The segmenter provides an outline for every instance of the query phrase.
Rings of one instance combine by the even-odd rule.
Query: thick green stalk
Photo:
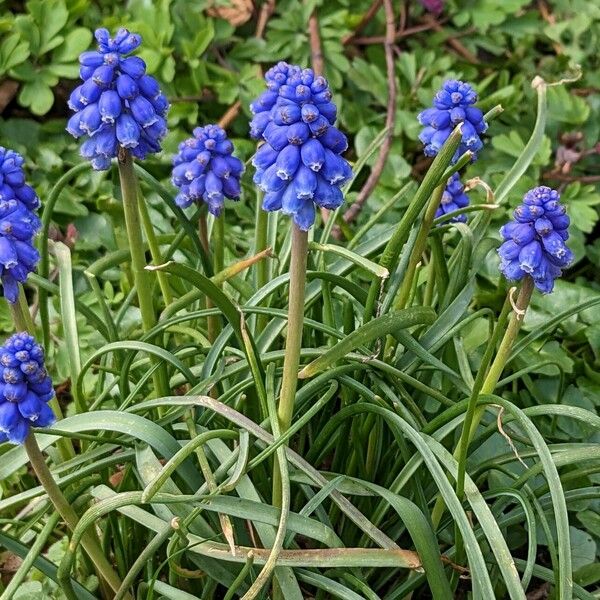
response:
[[[284,434],[290,427],[293,414],[298,381],[298,373],[302,340],[304,316],[306,273],[307,264],[308,234],[294,225],[292,233],[292,243],[290,261],[290,276],[288,308],[287,334],[280,395],[277,410],[277,415],[281,433]],[[273,474],[273,501],[275,506],[279,506],[281,501],[281,483],[279,466],[275,464]]]
[[[285,433],[291,424],[298,381],[298,371],[302,339],[304,315],[308,237],[307,232],[300,230],[295,224],[292,234],[292,244],[290,262],[290,279],[288,313],[286,346],[283,366],[282,383],[278,407],[278,416],[281,432]]]
[[[414,278],[417,266],[421,259],[427,243],[427,239],[434,220],[436,212],[440,203],[446,182],[445,180],[434,190],[429,204],[426,210],[408,265],[403,281],[394,304],[394,310],[401,310],[406,308],[411,291]]]
[[[254,238],[255,242],[254,253],[256,254],[264,250],[268,245],[268,213],[262,209],[262,193],[257,192],[257,200]],[[269,266],[265,261],[261,261],[255,265],[255,290],[258,291],[268,283],[269,277]],[[268,322],[268,315],[256,315],[255,337],[261,333]]]
[[[123,148],[119,150],[118,164],[124,211],[131,258],[131,264],[142,321],[144,333],[149,331],[156,325],[156,320],[153,303],[152,290],[149,271],[145,269],[146,265],[137,190],[138,186],[137,179],[133,169],[133,160],[129,151]],[[169,393],[165,368],[161,367],[153,375],[155,392],[158,397],[167,396]]]
[[[225,218],[224,214],[222,214],[214,219],[213,232],[213,255],[214,273],[220,273],[224,268],[224,251],[225,247],[224,230],[224,226]]]
[[[462,137],[462,124],[459,124],[448,138],[427,172],[412,201],[409,205],[383,252],[379,264],[391,272],[395,270],[400,253],[409,236],[412,227],[435,189],[439,184],[459,145]],[[364,317],[365,323],[371,319],[375,313],[376,305],[380,291],[379,281],[373,281],[370,288],[365,308]]]
[[[31,432],[26,439],[24,445],[31,465],[40,483],[54,506],[66,523],[70,531],[74,530],[79,520],[77,515],[55,481],[46,463],[33,432]],[[95,567],[101,579],[106,582],[115,593],[121,585],[119,577],[107,559],[96,537],[92,532],[88,531],[83,537],[82,544]],[[128,594],[127,598],[131,598]]]
[[[506,310],[502,311],[496,327],[492,341],[489,345],[474,385],[465,416],[460,441],[453,455],[458,460],[458,469],[456,485],[457,495],[461,500],[464,493],[464,486],[468,449],[485,411],[485,407],[477,407],[479,396],[493,393],[511,353],[514,344],[521,326],[534,289],[534,283],[531,277],[527,276],[523,281],[516,301],[513,306],[513,312],[495,357],[484,379],[485,370],[491,354],[495,346],[496,333],[501,333],[506,322]],[[439,524],[445,508],[443,501],[439,497],[432,513],[432,521],[435,527]],[[512,304],[511,294],[514,292],[514,288],[509,291],[508,303]]]
[[[8,303],[12,316],[15,327],[18,332],[28,332],[34,336],[34,326],[22,286],[19,283],[19,290],[17,302],[15,303],[8,302]]]
[[[153,226],[145,199],[141,193],[138,185],[138,205],[146,237],[152,258],[154,264],[161,264],[164,262]],[[162,293],[165,306],[168,306],[172,301],[172,296],[166,275],[158,270],[156,273],[159,285]]]
[[[212,258],[208,229],[207,215],[207,211],[206,207],[203,207],[199,215],[198,230],[199,238],[206,255]],[[220,329],[219,315],[212,315],[207,317],[207,338],[212,343],[217,339]],[[205,307],[208,309],[215,308],[210,298],[206,296],[205,303]],[[212,263],[214,266],[214,258]]]

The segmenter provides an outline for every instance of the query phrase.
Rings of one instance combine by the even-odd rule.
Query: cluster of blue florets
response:
[[[16,152],[0,147],[0,278],[3,288],[3,294],[11,304],[17,301],[19,292],[18,283],[25,281],[29,273],[34,270],[39,260],[39,254],[33,244],[33,239],[40,226],[40,221],[35,211],[40,205],[39,199],[32,187],[26,184],[23,166],[24,159]]]
[[[225,197],[236,201],[240,195],[240,178],[244,170],[244,165],[240,160],[232,155],[234,148],[225,131],[219,125],[208,125],[194,129],[194,137],[187,139],[179,145],[179,151],[173,160],[172,183],[181,190],[175,199],[177,204],[184,208],[195,202],[204,201],[213,215],[219,216],[223,208]]]
[[[337,112],[327,80],[321,76],[315,76],[314,71],[283,63],[279,63],[265,75],[268,89],[251,105],[254,115],[251,125],[251,136],[265,140],[252,160],[256,170],[254,181],[264,193],[263,208],[268,211],[280,210],[293,216],[295,224],[302,230],[307,230],[313,225],[315,218],[315,204],[321,208],[337,209],[343,203],[343,195],[340,188],[352,175],[351,167],[341,155],[347,148],[347,140],[344,134],[334,126]]]
[[[160,141],[167,133],[166,116],[169,105],[157,82],[153,77],[146,74],[146,65],[139,56],[127,56],[141,44],[141,36],[134,34],[123,28],[119,29],[114,38],[110,38],[108,30],[101,28],[94,33],[98,44],[98,51],[83,52],[80,57],[80,76],[84,83],[73,91],[69,100],[69,106],[75,113],[68,122],[67,131],[77,138],[86,135],[90,137],[81,145],[81,155],[89,160],[95,170],[108,170],[112,158],[116,157],[120,147],[128,149],[137,158],[143,159],[149,154],[161,151]]]
[[[469,205],[469,198],[464,190],[464,186],[461,181],[459,173],[454,173],[449,179],[445,189],[442,195],[441,201],[435,215],[436,218],[440,217],[466,207]],[[466,222],[467,218],[465,214],[460,214],[451,218],[449,222]]]
[[[452,131],[458,124],[462,123],[462,138],[461,143],[453,158],[454,162],[469,149],[473,153],[475,159],[483,144],[480,136],[488,129],[481,110],[473,106],[478,100],[477,94],[469,84],[455,80],[447,80],[434,97],[433,107],[422,111],[418,116],[419,122],[425,127],[418,138],[425,144],[424,150],[425,156],[436,156]]]
[[[568,266],[573,260],[572,252],[565,243],[569,236],[568,229],[570,221],[565,208],[560,202],[560,197],[557,191],[545,186],[531,189],[523,198],[523,203],[514,210],[514,220],[503,226],[500,232],[505,241],[498,250],[501,259],[500,270],[509,280],[520,280],[528,274],[532,277],[537,288],[544,293],[552,292],[554,285],[554,280],[562,274],[562,269]]]
[[[31,427],[45,427],[50,425],[56,420],[52,410],[47,404],[54,396],[52,382],[45,369],[43,349],[30,334],[23,332],[12,335],[0,348],[0,442],[7,441],[17,444],[22,444],[27,436]]]

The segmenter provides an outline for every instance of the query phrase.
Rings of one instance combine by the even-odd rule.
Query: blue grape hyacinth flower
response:
[[[560,197],[557,191],[545,186],[541,186],[528,191],[525,195],[522,202],[514,211],[514,219],[501,228],[500,233],[505,241],[497,251],[501,259],[500,270],[509,280],[520,280],[529,274],[533,279],[536,287],[543,293],[550,293],[554,286],[554,280],[562,274],[562,269],[568,266],[573,260],[572,252],[565,243],[569,236],[568,229],[570,222],[564,205],[560,203]]]
[[[11,336],[0,348],[0,442],[8,441],[14,444],[23,444],[31,427],[47,427],[55,421],[55,417],[48,403],[54,396],[52,382],[46,371],[43,349],[29,333],[21,332]]]
[[[455,211],[461,208],[464,208],[469,205],[469,197],[464,191],[464,186],[461,181],[459,173],[454,173],[449,179],[442,196],[440,204],[434,216],[437,218]],[[450,219],[450,222],[466,222],[467,218],[465,214],[461,214]]]
[[[40,221],[35,211],[40,205],[39,199],[33,188],[26,184],[22,156],[11,150],[0,147],[0,280],[2,284],[3,294],[10,303],[17,303],[19,292],[18,284],[25,282],[29,273],[34,271],[39,260],[39,254],[33,243],[33,239],[40,227]]]
[[[179,145],[179,151],[173,160],[172,183],[181,190],[174,200],[180,207],[185,208],[196,202],[204,201],[213,215],[219,216],[223,208],[225,197],[236,201],[240,195],[240,178],[244,170],[244,165],[240,160],[232,155],[234,148],[225,131],[219,125],[207,125],[193,130],[194,137],[187,139]]]
[[[167,132],[166,117],[169,105],[156,80],[146,73],[146,65],[140,57],[130,55],[142,42],[142,37],[121,27],[112,39],[107,29],[100,28],[95,33],[99,50],[83,52],[80,56],[80,77],[84,82],[71,93],[68,104],[75,113],[68,121],[67,131],[77,138],[87,136],[81,147],[81,155],[90,161],[95,170],[105,170],[109,168],[112,158],[116,157],[120,148],[128,149],[135,158],[144,159],[148,153],[158,153],[161,149],[160,142]]]
[[[458,149],[453,158],[454,162],[469,149],[473,154],[473,160],[484,145],[480,137],[487,129],[487,124],[484,119],[482,111],[474,106],[478,98],[477,94],[469,84],[455,80],[447,80],[434,97],[433,106],[421,112],[418,116],[419,122],[425,126],[418,138],[425,144],[424,150],[425,156],[436,156],[452,131],[458,124],[462,123],[462,139]]]
[[[343,203],[343,194],[340,188],[351,178],[352,172],[350,165],[341,155],[347,148],[347,140],[344,134],[334,126],[338,110],[332,100],[332,94],[326,79],[315,75],[312,69],[305,69],[279,62],[265,77],[269,90],[254,103],[255,116],[251,126],[253,135],[266,141],[258,149],[252,161],[256,169],[254,181],[265,194],[262,208],[267,211],[279,210],[292,216],[296,225],[305,232],[313,225],[315,218],[315,205],[329,209],[337,209]],[[257,103],[265,109],[257,112]],[[259,114],[262,120],[257,123]]]

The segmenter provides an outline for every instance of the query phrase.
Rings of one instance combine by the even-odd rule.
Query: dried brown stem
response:
[[[383,3],[383,0],[374,0],[373,2],[367,11],[363,16],[361,20],[354,30],[354,31],[348,34],[342,38],[342,44],[345,45],[349,43],[355,37],[362,32],[369,23],[374,17]]]
[[[600,182],[600,175],[591,175],[587,176],[583,175],[579,176],[571,176],[555,171],[550,171],[552,172],[547,172],[542,175],[542,178],[548,180],[553,180],[570,183],[570,182],[591,183],[596,183]]]
[[[262,6],[258,18],[255,33],[255,38],[262,38],[268,21],[275,9],[275,0],[267,0]],[[241,109],[241,102],[238,100],[225,112],[219,121],[220,126],[225,129],[233,122],[238,115]]]
[[[262,6],[259,15],[255,32],[255,38],[262,38],[268,21],[275,9],[275,0],[267,0]]]
[[[319,25],[316,11],[313,11],[309,19],[308,26],[312,68],[316,75],[323,75],[324,69],[324,61],[319,30]]]
[[[445,42],[458,54],[468,62],[472,64],[479,64],[479,61],[475,55],[471,52],[454,36],[449,36]],[[428,16],[426,18],[428,22],[432,23],[432,28],[437,32],[444,31],[440,23],[432,17]]]
[[[440,20],[438,21],[431,19],[426,22],[400,31],[396,31],[394,35],[394,41],[399,41],[399,40],[421,32],[430,30],[435,28],[435,26],[440,26],[447,20]],[[369,37],[352,38],[351,42],[357,45],[365,45],[385,43],[386,36],[371,36]]]
[[[397,91],[394,64],[395,22],[393,9],[391,0],[383,0],[386,19],[386,36],[384,44],[386,63],[388,90],[387,109],[385,125],[386,134],[382,142],[378,156],[369,176],[359,193],[355,201],[343,215],[343,219],[347,224],[356,219],[366,201],[379,181],[387,160],[392,144],[395,122]]]
[[[218,123],[225,130],[237,116],[239,114],[241,107],[241,102],[238,100],[225,112],[221,118]]]

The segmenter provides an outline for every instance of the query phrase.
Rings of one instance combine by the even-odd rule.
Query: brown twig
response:
[[[478,64],[479,62],[476,56],[465,47],[459,40],[452,36],[449,36],[446,41],[451,48],[468,62],[472,64]],[[439,21],[428,15],[425,20],[432,23],[432,28],[437,32],[442,32],[443,29]]]
[[[537,5],[540,13],[543,19],[550,25],[555,25],[556,21],[555,17],[550,11],[548,6],[544,0],[538,0]],[[553,42],[553,48],[557,54],[562,54],[563,50],[562,45],[556,42]]]
[[[431,19],[426,22],[400,31],[396,31],[394,35],[394,41],[396,42],[403,38],[408,37],[417,33],[434,29],[436,25],[440,26],[445,23],[447,19],[437,21],[433,19]],[[352,43],[359,45],[365,45],[385,43],[386,39],[386,36],[371,36],[352,39]]]
[[[275,9],[275,0],[267,0],[262,6],[258,18],[255,33],[255,38],[262,38],[264,34],[266,27],[268,21]],[[238,115],[241,109],[241,103],[238,99],[224,114],[219,121],[219,125],[224,129],[228,127]]]
[[[384,44],[387,71],[388,93],[385,127],[386,133],[381,145],[378,156],[369,176],[359,193],[355,201],[343,215],[343,219],[347,224],[356,219],[366,201],[379,181],[387,160],[390,151],[393,138],[395,122],[397,93],[394,62],[395,22],[393,9],[391,0],[383,0],[386,19],[386,36]]]
[[[571,176],[563,174],[559,172],[553,171],[543,173],[542,177],[543,179],[559,181],[569,183],[573,182],[588,183],[600,183],[600,175],[578,176]]]
[[[342,38],[342,44],[345,45],[347,44],[355,37],[360,33],[361,33],[376,14],[383,3],[383,0],[374,0],[373,2],[367,11],[363,16],[361,20],[354,30],[354,31],[348,34]]]
[[[225,112],[221,118],[218,123],[225,130],[237,116],[239,114],[241,107],[241,101],[238,100]]]
[[[312,68],[316,75],[323,75],[324,69],[324,62],[320,37],[318,20],[316,12],[314,10],[309,19],[308,23],[309,43],[310,43],[311,59]]]
[[[267,0],[262,6],[258,18],[255,33],[255,38],[262,38],[268,21],[275,9],[275,0]]]
[[[12,100],[16,94],[19,88],[19,83],[15,81],[10,79],[5,79],[0,85],[0,115]]]

